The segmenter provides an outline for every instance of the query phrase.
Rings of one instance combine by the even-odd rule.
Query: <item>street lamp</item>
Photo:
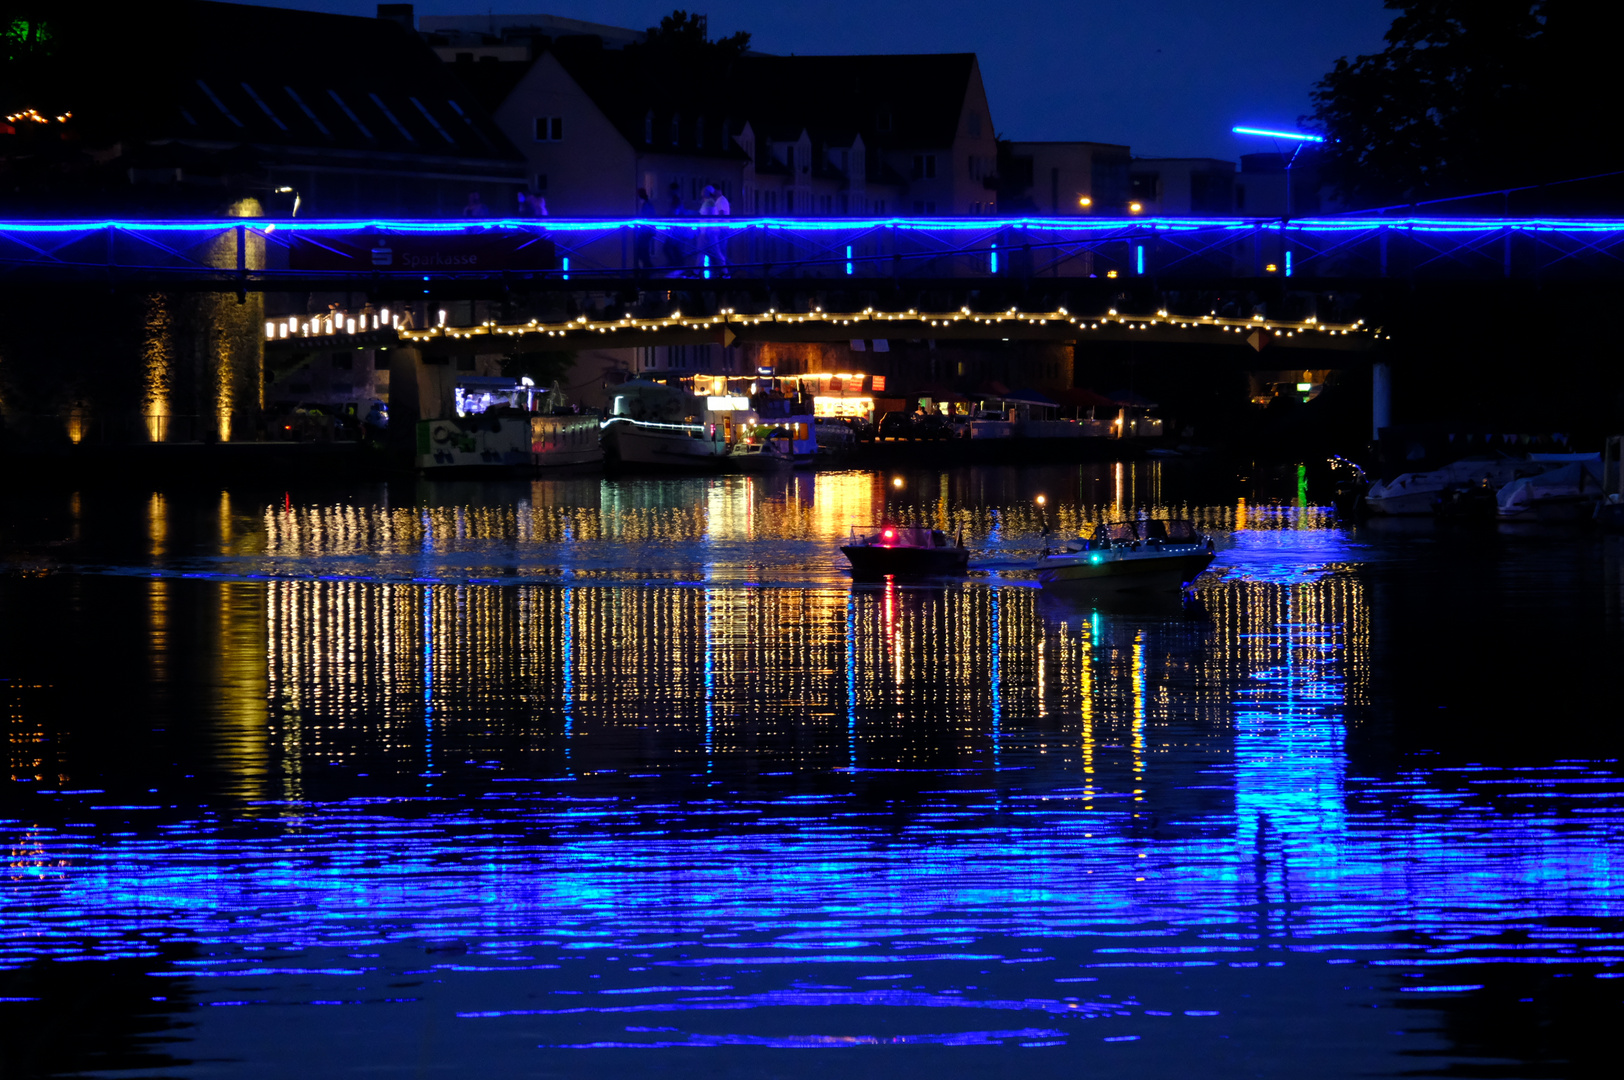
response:
[[[1276,150],[1285,160],[1285,215],[1288,219],[1292,214],[1292,194],[1290,172],[1294,165],[1299,154],[1308,146],[1314,144],[1322,144],[1326,141],[1322,136],[1242,126],[1232,126],[1232,133],[1245,136],[1275,139]],[[1290,156],[1286,155],[1282,143],[1292,146]]]

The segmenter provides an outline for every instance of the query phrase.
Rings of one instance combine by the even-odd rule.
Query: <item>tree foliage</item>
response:
[[[651,53],[662,54],[671,58],[726,65],[746,53],[752,37],[748,32],[739,31],[728,37],[715,40],[709,38],[707,16],[678,9],[668,16],[662,17],[659,27],[649,27],[644,48]]]
[[[1381,52],[1342,60],[1314,87],[1311,123],[1329,138],[1320,158],[1323,172],[1351,207],[1419,201],[1563,179],[1600,170],[1618,159],[1616,139],[1590,125],[1601,122],[1601,103],[1610,96],[1601,73],[1608,68],[1601,44],[1607,40],[1593,8],[1570,0],[1385,0],[1396,13]]]

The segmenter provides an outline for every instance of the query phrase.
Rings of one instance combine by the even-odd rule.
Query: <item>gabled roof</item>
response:
[[[952,145],[976,63],[975,53],[946,54],[821,56],[746,56],[739,61],[734,75],[746,113],[760,130],[800,124],[815,134],[859,133],[870,148],[929,149]],[[982,117],[990,132],[991,117]]]
[[[203,143],[376,152],[443,158],[518,160],[518,156],[475,97],[415,34],[387,20],[197,0],[184,6],[188,25],[156,68],[169,76],[167,86],[146,126],[153,136]]]
[[[883,150],[942,149],[953,144],[977,63],[974,53],[948,54],[792,57],[748,55],[734,61],[729,69],[695,72],[692,79],[677,85],[664,81],[638,49],[606,50],[585,39],[565,39],[554,42],[549,50],[632,146],[653,151],[731,157],[735,151],[721,147],[723,122],[736,132],[742,120],[751,122],[760,144],[796,140],[805,130],[816,146],[849,146],[859,134],[870,151],[866,169],[874,180],[892,181],[881,159]],[[692,124],[699,116],[706,119],[706,147],[695,147]],[[678,116],[682,144],[672,148],[668,134],[673,115]],[[645,141],[645,123],[653,112],[654,141]],[[990,135],[992,118],[982,117]]]

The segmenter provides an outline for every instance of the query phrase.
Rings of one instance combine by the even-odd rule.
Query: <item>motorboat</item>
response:
[[[1603,468],[1600,455],[1590,455],[1588,460],[1574,461],[1535,475],[1514,480],[1501,488],[1496,497],[1498,519],[1502,521],[1572,521],[1592,518],[1604,498]]]
[[[1547,462],[1501,457],[1476,456],[1462,459],[1435,470],[1401,474],[1386,482],[1377,481],[1365,492],[1363,503],[1371,514],[1387,516],[1412,516],[1433,515],[1436,506],[1450,491],[1483,487],[1497,489],[1521,477],[1534,475],[1551,467]]]
[[[1206,570],[1215,557],[1215,541],[1186,519],[1146,519],[1100,524],[1091,536],[1070,540],[1058,551],[1047,553],[1036,564],[1039,580],[1045,587],[1066,586],[1111,592],[1133,589],[1180,589]]]
[[[763,428],[759,436],[754,435],[735,443],[729,450],[727,462],[729,469],[740,472],[768,472],[793,466],[796,462],[796,458],[792,433],[788,428]]]
[[[600,423],[600,436],[607,462],[618,466],[638,468],[646,467],[700,471],[719,470],[728,453],[715,425],[697,421],[705,413],[703,404],[679,388],[642,380],[631,380],[615,388],[610,415]]]
[[[962,533],[951,542],[943,531],[925,527],[883,524],[865,527],[853,527],[849,541],[841,549],[851,564],[854,576],[860,578],[877,578],[887,576],[946,576],[963,575],[967,570],[969,554],[962,541]]]

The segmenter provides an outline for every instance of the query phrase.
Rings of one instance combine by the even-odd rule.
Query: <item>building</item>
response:
[[[161,5],[151,16],[164,24],[144,46],[142,79],[96,91],[116,98],[111,107],[98,108],[69,142],[73,153],[58,156],[31,181],[32,159],[0,160],[18,209],[67,201],[81,215],[97,203],[110,210],[218,214],[252,199],[262,213],[308,216],[452,217],[510,203],[523,181],[522,159],[483,108],[416,35],[397,21],[255,6],[186,0]]]
[[[1235,181],[1236,192],[1235,211],[1245,216],[1262,217],[1285,217],[1319,213],[1322,209],[1322,183],[1317,170],[1310,161],[1294,161],[1294,155],[1281,153],[1261,152],[1241,156],[1240,174]],[[1288,179],[1290,186],[1289,200],[1287,189]]]
[[[1136,158],[1132,161],[1129,177],[1130,200],[1147,216],[1227,216],[1235,213],[1235,163],[1223,160],[1200,158]]]
[[[1130,213],[1130,182],[1131,152],[1128,146],[1084,141],[1015,142],[1003,142],[999,148],[1000,207],[1007,213],[1029,212],[1052,216],[1121,215]]]
[[[685,213],[696,210],[705,185],[727,194],[734,215],[985,214],[995,212],[997,151],[985,92],[975,55],[781,57],[747,53],[718,70],[672,70],[662,57],[643,49],[646,33],[542,15],[511,16],[423,17],[419,29],[432,48],[477,95],[527,161],[527,178],[555,216],[622,216],[635,212],[637,188],[647,191],[660,214],[669,213],[674,192]]]

